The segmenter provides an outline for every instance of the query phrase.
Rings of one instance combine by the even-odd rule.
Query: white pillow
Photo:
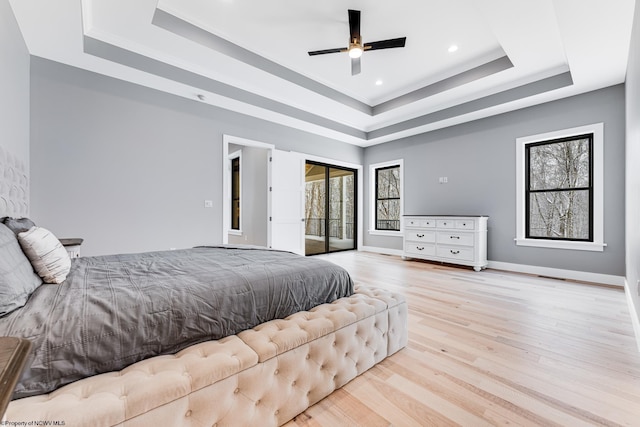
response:
[[[70,270],[71,261],[67,251],[56,237],[49,231],[41,227],[34,226],[27,231],[18,234],[18,240],[24,252],[38,275],[47,283],[53,283],[58,284],[63,282]]]

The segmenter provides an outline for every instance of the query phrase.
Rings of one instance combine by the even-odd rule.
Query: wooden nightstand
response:
[[[28,357],[31,344],[28,340],[14,337],[0,337],[0,420],[4,415],[4,413],[12,397],[14,388],[22,372]]]
[[[60,241],[67,251],[71,259],[72,258],[76,258],[80,257],[80,247],[83,242],[83,238],[61,238]]]

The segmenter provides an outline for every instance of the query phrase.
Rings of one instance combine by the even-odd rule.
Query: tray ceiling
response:
[[[367,146],[621,83],[625,78],[634,5],[634,0],[485,0],[400,0],[393,2],[378,0],[330,0],[319,2],[284,0],[259,1],[235,0],[61,0],[54,1],[9,0],[31,54],[239,112],[361,146]],[[361,10],[363,43],[406,36],[406,47],[366,52],[362,58],[362,73],[352,77],[347,52],[310,57],[307,51],[346,46],[349,38],[347,9]]]

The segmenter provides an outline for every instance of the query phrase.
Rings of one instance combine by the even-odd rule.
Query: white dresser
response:
[[[403,259],[414,258],[471,266],[477,271],[487,267],[487,216],[433,216],[420,215],[416,216],[404,216],[404,234]]]

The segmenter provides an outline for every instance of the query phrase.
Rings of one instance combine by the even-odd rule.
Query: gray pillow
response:
[[[29,260],[23,252],[19,244],[16,235],[6,226],[0,223],[0,317],[18,308],[24,306],[32,292],[43,282],[34,271],[32,266]]]
[[[36,225],[34,222],[28,218],[18,218],[6,217],[3,222],[7,228],[8,227],[17,236],[19,233],[27,231]]]

